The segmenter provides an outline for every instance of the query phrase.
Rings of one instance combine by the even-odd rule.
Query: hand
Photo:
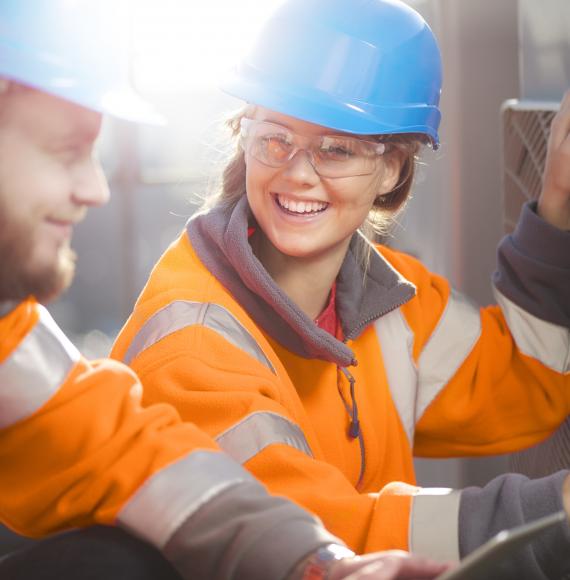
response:
[[[559,111],[554,118],[551,125],[543,183],[543,188],[538,201],[538,214],[546,221],[562,230],[570,230],[570,89],[564,96]]]
[[[338,561],[332,566],[328,576],[329,580],[427,580],[434,579],[455,565],[448,563],[440,563],[399,550],[388,551],[375,553],[360,557],[348,558]]]

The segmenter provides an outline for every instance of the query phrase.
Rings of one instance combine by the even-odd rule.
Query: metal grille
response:
[[[525,201],[537,199],[540,193],[546,158],[548,136],[550,124],[560,104],[556,103],[508,100],[503,106],[502,111],[503,137],[503,191],[504,227],[506,232],[512,231],[516,225],[522,205]]]

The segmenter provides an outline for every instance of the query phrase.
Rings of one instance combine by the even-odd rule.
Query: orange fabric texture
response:
[[[91,362],[81,359],[74,367],[56,394],[32,416],[0,431],[0,519],[14,530],[25,535],[38,536],[65,528],[113,522],[118,512],[143,483],[153,474],[196,449],[218,449],[212,440],[194,426],[182,423],[175,409],[164,404],[145,410],[140,406],[141,386],[134,374],[128,367],[111,360]],[[0,343],[5,354],[7,344],[12,345],[23,338],[23,329],[30,330],[37,318],[37,306],[29,300],[0,322]]]
[[[483,336],[471,355],[416,425],[415,450],[411,447],[391,395],[380,346],[373,326],[369,326],[356,340],[347,342],[359,364],[348,369],[356,381],[356,393],[366,453],[366,467],[361,485],[356,489],[361,465],[359,442],[347,435],[349,420],[341,395],[350,401],[348,381],[333,363],[300,358],[266,335],[197,257],[185,233],[162,256],[115,345],[112,356],[122,359],[140,329],[156,312],[177,300],[218,304],[233,314],[252,336],[275,368],[274,372],[210,328],[196,324],[172,332],[139,353],[130,363],[145,385],[145,404],[167,401],[176,407],[184,419],[194,422],[214,438],[255,412],[274,412],[294,422],[301,429],[313,453],[313,458],[288,445],[279,443],[266,446],[243,464],[274,493],[285,495],[320,516],[327,528],[359,553],[383,549],[408,547],[408,530],[411,499],[416,492],[412,453],[435,456],[504,452],[538,440],[566,417],[570,395],[568,380],[517,353],[499,310],[492,308],[482,312]],[[450,291],[446,281],[426,271],[419,261],[381,247],[381,251],[397,270],[418,287],[417,296],[400,308],[414,335],[413,356],[416,361],[443,313]],[[526,393],[526,372],[537,373],[529,385],[534,394]],[[547,393],[543,385],[555,381]]]
[[[28,299],[19,304],[14,310],[4,317],[0,317],[0,336],[2,339],[0,342],[0,363],[9,357],[19,344],[35,325],[38,319],[39,315],[34,299]]]
[[[407,511],[410,505],[399,497],[375,494],[397,478],[413,484],[414,478],[411,451],[380,370],[370,388],[359,392],[362,423],[369,425],[364,434],[369,461],[361,490],[356,489],[360,466],[359,442],[347,436],[348,418],[337,388],[348,392],[348,383],[333,364],[320,361],[308,361],[292,355],[270,340],[251,320],[242,308],[201,264],[184,235],[163,258],[116,343],[112,356],[122,358],[141,325],[154,313],[173,300],[190,300],[220,304],[235,314],[255,339],[275,367],[276,374],[210,329],[195,325],[171,334],[140,354],[131,365],[143,379],[145,386],[145,404],[167,401],[176,406],[183,418],[195,422],[209,434],[216,436],[256,411],[271,411],[288,418],[300,426],[314,454],[314,458],[282,444],[270,445],[244,465],[274,493],[287,496],[319,516],[327,528],[359,552],[390,548],[407,548]],[[367,331],[356,346],[357,357],[382,359],[372,331]],[[390,527],[379,523],[390,510],[390,502],[403,511],[396,522],[392,516]],[[358,384],[364,384],[365,365],[351,368]],[[328,385],[327,390],[315,387],[322,384]]]
[[[417,456],[432,457],[477,456],[508,453],[536,444],[548,437],[570,413],[570,375],[557,373],[518,351],[502,313],[498,305],[480,309],[481,335],[468,357],[416,424],[414,452]],[[449,285],[444,279],[428,272],[416,259],[384,249],[384,254],[403,275],[414,282],[418,289],[417,298],[402,306],[402,311],[415,336],[414,359],[418,359],[445,307],[450,293]]]

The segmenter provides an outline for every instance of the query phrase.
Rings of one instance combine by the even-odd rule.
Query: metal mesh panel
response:
[[[541,191],[542,179],[546,159],[547,145],[550,124],[559,105],[559,103],[508,101],[502,107],[503,139],[503,188],[504,228],[506,233],[512,231],[517,222],[524,201],[537,199]],[[509,461],[511,470],[536,478],[570,467],[570,420],[567,420],[556,432],[544,442],[527,450],[512,454]]]
[[[550,124],[558,107],[558,103],[549,103],[527,102],[510,100],[503,105],[502,112],[503,134],[503,189],[504,227],[506,232],[512,231],[517,222],[522,204],[528,200],[537,199],[540,193],[546,157],[548,136]]]

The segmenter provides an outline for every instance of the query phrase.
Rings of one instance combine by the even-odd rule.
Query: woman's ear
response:
[[[379,185],[378,192],[380,196],[392,192],[400,183],[402,169],[404,165],[406,157],[406,153],[397,147],[393,147],[381,157],[384,165]]]

